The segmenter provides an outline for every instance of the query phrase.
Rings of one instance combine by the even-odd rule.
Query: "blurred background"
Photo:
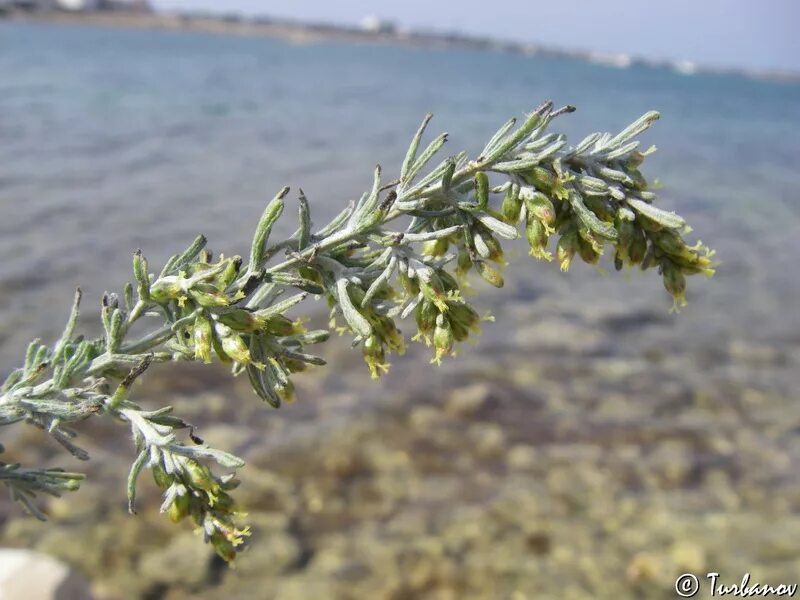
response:
[[[220,368],[152,368],[137,395],[145,406],[174,405],[210,443],[247,459],[238,496],[255,527],[250,548],[234,572],[215,559],[196,534],[159,516],[156,487],[143,479],[136,518],[125,513],[124,481],[133,453],[127,430],[113,423],[86,423],[80,439],[94,460],[79,466],[40,431],[20,425],[1,430],[6,460],[87,470],[91,477],[78,493],[46,503],[53,520],[42,525],[5,500],[0,503],[0,544],[53,554],[90,579],[97,598],[380,598],[672,598],[678,573],[718,571],[725,583],[738,583],[745,572],[760,582],[796,583],[800,569],[800,321],[797,258],[800,254],[800,8],[792,0],[557,2],[304,2],[168,0],[145,2],[0,0],[0,376],[19,365],[25,345],[33,336],[52,341],[61,331],[76,284],[84,289],[84,330],[99,333],[92,303],[130,278],[131,252],[140,247],[156,266],[202,231],[216,252],[243,253],[265,203],[282,185],[303,186],[318,226],[369,186],[376,161],[394,175],[423,113],[434,112],[433,131],[450,131],[449,152],[478,151],[500,124],[548,99],[579,107],[552,125],[576,142],[591,131],[617,131],[650,108],[663,117],[643,138],[660,149],[646,164],[647,176],[661,180],[661,206],[682,213],[722,262],[713,280],[690,280],[689,306],[676,316],[657,276],[577,264],[567,275],[516,250],[501,292],[479,285],[475,305],[494,314],[478,345],[436,370],[425,348],[412,348],[380,383],[372,383],[358,353],[337,339],[322,351],[330,366],[297,376],[298,401],[275,412]],[[320,320],[326,309],[312,302],[307,309]]]

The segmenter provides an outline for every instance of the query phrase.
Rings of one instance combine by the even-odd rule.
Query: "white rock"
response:
[[[0,600],[91,600],[92,596],[87,582],[63,563],[51,557],[22,549],[0,549]]]

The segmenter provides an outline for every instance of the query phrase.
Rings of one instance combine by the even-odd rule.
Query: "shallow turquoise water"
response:
[[[476,150],[508,116],[523,113],[547,97],[579,108],[556,125],[576,139],[596,129],[617,130],[646,110],[657,108],[664,117],[645,138],[659,147],[646,172],[663,181],[662,205],[683,212],[700,238],[717,248],[723,265],[713,281],[692,282],[689,307],[673,322],[673,339],[696,343],[739,338],[795,347],[800,341],[800,284],[797,280],[800,214],[800,86],[713,75],[686,76],[642,67],[620,70],[572,61],[461,51],[339,44],[293,45],[274,40],[188,33],[0,23],[0,371],[7,372],[18,360],[22,344],[33,336],[54,337],[60,328],[76,284],[83,286],[88,305],[106,289],[117,289],[128,276],[131,251],[140,246],[156,265],[202,231],[217,250],[242,252],[265,201],[284,183],[305,188],[319,222],[368,185],[374,163],[397,170],[410,136],[425,111],[435,112],[434,128],[451,132],[450,150]],[[565,308],[620,303],[666,312],[670,304],[655,275],[603,276],[586,267],[564,276],[553,266],[520,261],[509,276],[517,300],[549,293]],[[486,302],[502,314],[509,292],[489,295]],[[515,321],[499,319],[487,335],[501,336]]]

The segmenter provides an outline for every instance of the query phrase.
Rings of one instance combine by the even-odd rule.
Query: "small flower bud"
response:
[[[480,209],[485,209],[488,204],[489,198],[489,182],[486,173],[480,171],[475,174],[475,191],[477,204]]]
[[[476,265],[479,275],[490,284],[499,288],[504,286],[504,279],[500,273],[486,262],[484,261],[478,261]]]
[[[183,519],[190,512],[191,497],[187,494],[177,495],[169,507],[167,512],[169,517],[172,522],[176,523]]]
[[[684,306],[686,303],[685,297],[686,285],[686,279],[680,268],[670,261],[666,261],[663,265],[663,280],[664,286],[674,299],[675,307]]]
[[[568,271],[574,256],[578,248],[578,237],[577,232],[573,229],[563,235],[559,240],[557,246],[557,257],[562,271]]]
[[[480,321],[480,317],[476,311],[468,304],[464,303],[454,303],[451,308],[448,315],[453,326],[456,322],[462,325],[467,329],[472,330],[476,329]]]
[[[513,225],[519,222],[522,204],[522,200],[512,187],[507,191],[502,203],[500,211],[505,222]]]
[[[439,270],[438,273],[443,286],[446,291],[451,291],[459,289],[459,285],[455,278],[451,274],[444,270]]]
[[[637,222],[642,229],[649,232],[657,232],[663,229],[662,225],[655,221],[645,216],[640,214],[637,219]]]
[[[642,263],[648,248],[647,239],[645,233],[639,229],[634,229],[633,237],[628,248],[628,255],[631,265],[637,265]]]
[[[458,277],[462,278],[472,269],[473,263],[472,259],[468,251],[463,249],[458,252],[457,261],[456,273]]]
[[[535,192],[528,198],[526,198],[525,203],[528,214],[533,216],[544,224],[552,226],[555,222],[556,218],[556,213],[555,208],[551,200],[546,196],[539,192]]]
[[[277,336],[288,336],[297,333],[296,326],[293,321],[283,315],[275,315],[268,318],[263,325],[265,331]]]
[[[226,306],[231,303],[228,297],[211,284],[207,283],[197,283],[189,290],[189,294],[196,303],[203,307],[211,307]]]
[[[184,472],[192,488],[208,491],[213,490],[217,484],[208,468],[193,460],[189,460],[184,466]]]
[[[433,341],[436,354],[434,360],[437,364],[441,362],[441,357],[451,353],[454,345],[454,340],[451,326],[449,320],[444,315],[440,314],[437,318],[433,337]]]
[[[616,226],[618,234],[617,249],[618,254],[623,261],[624,262],[628,260],[630,247],[636,235],[636,228],[631,220],[623,219],[617,219],[617,223]]]
[[[160,489],[164,490],[172,484],[172,480],[163,469],[160,465],[155,465],[151,470],[154,480],[156,484]]]
[[[431,301],[424,300],[418,304],[415,310],[415,317],[419,333],[425,335],[432,331],[434,327],[438,313],[436,306]]]
[[[294,384],[289,380],[288,383],[276,391],[282,400],[288,403],[293,403],[296,399],[295,389]]]
[[[201,313],[195,318],[194,329],[194,338],[195,358],[206,363],[211,363],[211,353],[213,338],[213,332],[211,322],[205,314]]]
[[[418,282],[416,280],[409,278],[407,274],[402,271],[398,273],[398,278],[403,288],[408,296],[415,296],[420,291]]]
[[[182,295],[182,290],[180,285],[176,276],[167,276],[159,279],[150,286],[150,298],[157,303],[164,303],[177,298]]]
[[[601,221],[608,222],[613,222],[615,217],[614,212],[608,201],[602,198],[594,196],[584,196],[584,203],[588,209],[592,211]]]
[[[422,254],[429,256],[443,256],[447,251],[449,244],[447,238],[439,238],[434,240],[430,240],[422,244]]]
[[[503,248],[501,244],[497,238],[490,234],[486,234],[482,237],[489,251],[488,258],[500,264],[505,264]]]
[[[549,239],[549,234],[546,226],[539,220],[530,214],[526,220],[526,237],[530,247],[530,255],[541,260],[552,260],[552,255],[547,250],[547,246]]]
[[[533,167],[522,176],[528,184],[536,186],[536,188],[549,193],[557,183],[556,176],[552,172],[545,168],[538,165]]]
[[[617,248],[615,252],[614,261],[614,266],[617,271],[621,271],[624,265],[624,260],[620,248]]]
[[[600,254],[595,249],[593,245],[581,236],[578,236],[578,253],[583,261],[589,264],[596,264],[599,260]]]
[[[215,338],[218,342],[222,352],[220,356],[221,360],[231,359],[239,363],[248,364],[253,362],[248,348],[242,337],[223,324],[218,323],[215,327]],[[215,345],[215,350],[219,351]]]
[[[215,531],[210,537],[210,541],[215,550],[220,557],[227,562],[232,562],[236,557],[236,549],[232,542],[219,532]]]
[[[659,249],[673,256],[686,259],[692,259],[697,255],[689,249],[681,237],[673,232],[666,231],[662,231],[653,236],[653,240]]]
[[[378,379],[383,372],[387,369],[385,353],[385,349],[383,344],[379,337],[373,334],[364,340],[362,351],[365,361],[367,364],[373,379]]]
[[[242,263],[242,258],[239,256],[235,256],[227,260],[228,263],[224,271],[219,275],[219,288],[223,290],[227,288],[238,277]]]
[[[220,322],[234,330],[245,332],[254,332],[260,330],[264,325],[263,321],[249,311],[236,308],[220,314],[218,318]]]

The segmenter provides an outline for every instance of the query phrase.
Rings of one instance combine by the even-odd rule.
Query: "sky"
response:
[[[629,54],[654,59],[684,59],[711,66],[768,69],[800,72],[800,0],[492,0],[404,0],[396,2],[369,0],[151,0],[161,10],[198,10],[261,15],[353,25],[369,14],[395,21],[397,26],[462,32],[518,41],[533,42],[565,48]]]

